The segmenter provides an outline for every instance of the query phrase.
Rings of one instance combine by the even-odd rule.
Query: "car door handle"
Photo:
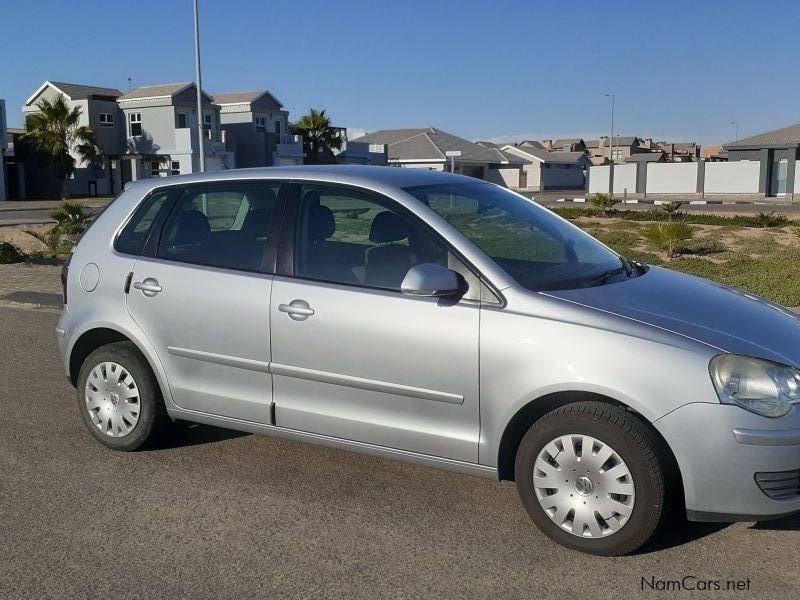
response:
[[[133,285],[134,288],[140,290],[144,296],[151,297],[162,291],[162,288],[157,280],[153,278],[146,278],[140,282],[134,282]]]
[[[310,316],[314,315],[314,311],[305,300],[294,300],[288,304],[279,304],[278,310],[287,314],[291,319],[299,321],[304,320]]]

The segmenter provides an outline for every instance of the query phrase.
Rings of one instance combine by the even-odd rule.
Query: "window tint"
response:
[[[295,275],[332,282],[399,290],[403,279],[411,266],[423,263],[436,263],[448,266],[448,253],[445,247],[413,217],[392,208],[389,202],[367,193],[333,186],[319,186],[307,185],[302,187],[295,256]]]
[[[166,223],[159,243],[158,257],[181,262],[252,271],[260,269],[270,223],[276,202],[278,184],[260,183],[189,187],[182,193]]]
[[[138,207],[133,216],[117,238],[114,249],[122,253],[138,255],[142,253],[156,218],[168,199],[170,193],[165,191],[152,194]]]

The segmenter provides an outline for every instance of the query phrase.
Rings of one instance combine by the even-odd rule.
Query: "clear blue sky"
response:
[[[732,120],[741,121],[740,137],[800,121],[800,80],[796,58],[800,31],[800,1],[619,2],[474,0],[457,2],[332,0],[328,1],[200,0],[204,88],[210,92],[267,88],[297,117],[310,107],[325,108],[337,124],[368,129],[432,125],[468,138],[594,136],[609,131],[609,106],[604,91],[616,92],[617,133],[714,144],[733,138]],[[194,79],[192,0],[137,0],[133,2],[74,0],[0,0],[2,51],[0,55],[0,98],[6,98],[9,124],[20,125],[22,102],[46,79],[127,88],[129,75],[136,86]]]

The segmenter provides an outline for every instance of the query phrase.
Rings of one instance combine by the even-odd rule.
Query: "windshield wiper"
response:
[[[627,276],[632,276],[625,266],[621,266],[604,272],[584,282],[582,287],[590,287],[602,284],[611,278],[618,275],[624,274]]]

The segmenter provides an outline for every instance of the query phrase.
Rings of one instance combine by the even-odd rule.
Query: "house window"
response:
[[[266,132],[266,117],[255,116],[255,128],[256,132]]]
[[[178,113],[177,116],[177,128],[181,129],[183,128],[187,128],[187,114],[185,113]]]
[[[142,127],[142,122],[141,113],[129,113],[129,118],[130,136],[141,136],[143,132]]]
[[[114,115],[110,113],[99,113],[99,122],[101,126],[109,127],[113,127],[115,123],[114,119]]]
[[[612,156],[612,160],[615,164],[616,163],[622,162],[622,154],[623,154],[622,150],[613,150],[611,156]]]
[[[212,114],[203,114],[203,128],[206,133],[206,137],[211,138],[212,124],[213,124],[212,119]]]
[[[180,173],[180,165],[179,161],[171,161],[171,174],[174,175],[179,175]]]
[[[275,127],[274,130],[277,138],[280,142],[281,134],[281,129],[282,129],[280,120],[276,120],[274,124]]]

